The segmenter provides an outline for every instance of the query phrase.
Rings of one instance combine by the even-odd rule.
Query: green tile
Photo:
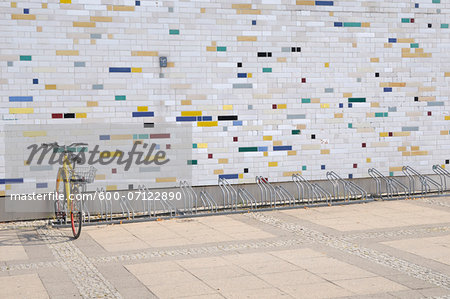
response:
[[[388,112],[385,112],[384,115],[384,117],[388,117]]]
[[[432,3],[437,3],[435,4],[441,3],[440,0],[432,0]]]
[[[197,165],[197,160],[187,160],[187,165]]]
[[[217,51],[227,51],[227,47],[217,47]]]
[[[292,135],[300,135],[301,131],[299,130],[292,130]]]
[[[32,60],[32,56],[20,56],[20,61],[31,61]]]
[[[139,139],[148,139],[149,137],[149,135],[147,134],[139,134]]]
[[[348,102],[351,103],[366,102],[366,98],[348,98]]]
[[[402,18],[401,21],[403,23],[410,23],[410,18]]]
[[[352,128],[352,123],[348,123],[348,128]]]
[[[417,43],[411,43],[410,46],[410,48],[419,48],[419,44]]]
[[[359,22],[344,22],[344,27],[361,27],[361,23]]]
[[[389,172],[389,176],[394,176],[394,172]]]
[[[116,95],[115,98],[116,101],[122,101],[126,100],[126,96],[124,95]]]
[[[449,28],[449,24],[441,24],[441,28]]]
[[[78,150],[76,151],[81,152],[88,152],[88,148],[86,147],[80,147],[76,149]]]
[[[272,68],[263,68],[263,72],[272,72]]]
[[[375,117],[383,117],[384,115],[384,113],[382,112],[377,112],[376,114],[375,112]]]
[[[302,103],[311,103],[311,99],[309,98],[302,98]]]
[[[133,134],[133,139],[138,139],[138,135],[137,134]]]
[[[239,152],[256,152],[258,151],[258,147],[239,147]]]
[[[192,147],[193,148],[197,148],[197,144],[195,142]]]
[[[307,170],[307,166],[305,165],[302,166],[302,171],[306,171]]]
[[[179,29],[170,29],[169,32],[170,35],[179,35],[180,32]]]

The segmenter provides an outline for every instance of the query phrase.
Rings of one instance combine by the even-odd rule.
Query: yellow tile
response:
[[[96,23],[94,22],[73,22],[73,27],[96,27]]]
[[[76,113],[76,118],[86,118],[87,117],[87,113]]]
[[[411,134],[411,132],[407,131],[405,132],[394,132],[393,135],[395,137],[410,136]]]
[[[181,103],[181,105],[191,105],[192,103],[192,101],[190,100],[182,100]]]
[[[232,110],[233,109],[233,105],[223,105],[223,110]]]
[[[382,132],[378,134],[380,135],[378,136],[383,137],[389,137],[389,133],[387,132]]]
[[[263,152],[263,156],[267,157],[268,156],[268,152]]]
[[[162,182],[176,182],[176,177],[163,177],[161,178],[156,178],[156,181],[157,183]]]
[[[241,179],[243,179],[243,174],[238,174],[238,178]]]
[[[9,184],[5,185],[5,190],[11,190],[11,186],[12,185]]]
[[[297,155],[297,151],[291,150],[292,151],[287,151],[287,155],[289,156],[293,156]]]
[[[117,186],[118,185],[107,185],[106,187],[106,191],[114,191],[118,189]]]
[[[138,106],[137,109],[138,112],[147,112],[148,110],[148,106]]]
[[[232,4],[232,8],[235,9],[251,9],[252,7],[252,5],[250,4]]]
[[[216,121],[201,121],[197,123],[197,126],[200,127],[213,127],[218,126],[218,122]]]
[[[207,148],[208,147],[208,143],[197,143],[197,148]]]
[[[255,36],[238,36],[237,39],[237,41],[257,41],[257,37]]]
[[[42,26],[37,26],[36,29],[37,32],[42,32]]]
[[[263,136],[263,140],[266,141],[271,141],[272,140],[272,136]]]
[[[343,113],[335,113],[334,116],[334,118],[343,118]]]
[[[87,107],[98,107],[98,102],[96,101],[88,101],[87,103]]]
[[[79,55],[79,51],[77,50],[56,50],[56,55],[59,56],[77,56]]]
[[[24,160],[24,166],[28,166],[31,164],[26,160]]]
[[[286,57],[278,57],[277,60],[277,62],[286,62],[287,61]]]
[[[71,0],[60,0],[60,3],[63,4],[71,4]]]
[[[252,78],[252,73],[247,73],[247,77],[250,78]]]
[[[108,34],[108,39],[113,39],[113,34]]]
[[[112,5],[108,5],[107,8],[108,11],[112,11],[113,10],[113,6]]]
[[[361,25],[361,27],[366,27],[364,28],[370,27],[370,23],[366,22],[363,22]]]
[[[357,47],[357,43],[352,43],[352,47],[355,48]]]
[[[222,158],[224,159],[218,159],[218,163],[221,164],[228,164],[228,159]]]
[[[106,179],[106,175],[104,174],[98,174],[95,176],[95,180],[105,180]]]
[[[392,48],[392,43],[384,43],[384,48]]]
[[[446,77],[450,77],[450,72],[445,72],[444,76]]]
[[[282,141],[273,141],[273,145],[276,146],[281,146],[282,145]]]
[[[213,46],[217,46],[217,42],[216,41],[212,41],[211,44]]]
[[[371,158],[366,158],[366,163],[371,163]]]
[[[329,12],[329,16],[334,16],[334,12]]]
[[[45,85],[45,89],[48,90],[56,90],[56,85],[55,84],[51,84],[49,85]]]
[[[330,154],[330,149],[323,149],[319,152],[322,154]]]
[[[402,152],[402,156],[411,156],[411,153],[406,151],[404,152]]]
[[[327,103],[321,103],[320,106],[322,108],[328,108],[331,106]]]
[[[200,11],[201,13],[205,13],[205,8],[201,8]]]
[[[450,120],[450,116],[445,116],[445,120]]]
[[[100,157],[103,158],[115,157],[119,157],[123,156],[124,153],[119,151],[102,151],[104,152],[100,152]]]
[[[379,62],[379,58],[372,58],[371,57],[370,62],[378,63]]]
[[[297,0],[296,3],[296,5],[309,5],[313,6],[315,5],[315,1],[305,0]]]
[[[325,68],[329,68],[329,63],[327,63],[329,62],[325,63]]]
[[[6,192],[4,191],[0,191],[0,196],[5,196],[6,194]]]
[[[447,130],[443,131],[440,131],[440,135],[448,135],[449,133],[449,131]]]
[[[126,140],[133,139],[133,136],[131,135],[124,134],[122,135],[111,135],[110,138],[112,140]]]
[[[389,170],[390,172],[401,171],[402,171],[402,166],[397,166],[399,167],[390,167]]]
[[[320,99],[318,98],[311,98],[311,103],[320,103]]]
[[[42,3],[42,8],[46,8],[44,9],[48,8],[48,4],[46,3]]]
[[[181,111],[181,116],[202,116],[202,111]]]
[[[112,17],[100,16],[91,16],[90,19],[91,22],[112,22]]]
[[[398,38],[397,41],[397,43],[415,43],[415,42],[414,38]]]
[[[287,104],[278,104],[277,107],[279,109],[287,109]]]
[[[131,6],[119,5],[114,5],[113,8],[114,11],[133,11],[135,10],[135,6]]]
[[[11,8],[16,8],[17,7],[17,3],[15,2],[11,2]]]
[[[418,146],[411,146],[411,151],[419,151],[420,147]]]
[[[11,19],[16,20],[36,20],[36,16],[31,14],[12,14]]]
[[[213,46],[207,46],[206,49],[207,51],[216,52],[217,48]]]
[[[217,174],[215,175],[219,174],[223,174],[224,172],[224,170],[222,169],[216,169],[215,171],[214,169],[214,174]]]
[[[278,166],[278,162],[268,162],[268,166],[271,167],[277,167]]]
[[[142,68],[132,68],[131,71],[133,73],[142,73]]]
[[[380,106],[379,102],[372,102],[371,105],[371,107],[380,107]]]
[[[411,154],[413,156],[417,156],[428,155],[428,151],[412,151]]]
[[[367,118],[374,117],[375,117],[375,113],[371,112],[367,112],[366,115]]]
[[[406,147],[404,146],[400,146],[399,148],[398,146],[398,151],[406,151]]]
[[[45,131],[24,131],[23,134],[24,137],[32,137],[47,136],[47,132]]]
[[[283,172],[283,176],[286,177],[290,177],[295,174],[300,174],[301,176],[301,171],[286,171],[288,172]]]
[[[12,114],[30,114],[34,113],[34,109],[32,108],[9,108],[9,113]]]

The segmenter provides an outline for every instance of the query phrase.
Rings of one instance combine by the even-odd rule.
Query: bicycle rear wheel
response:
[[[67,196],[68,194],[66,188],[66,183],[67,181],[65,172],[63,168],[59,168],[56,181],[56,200],[54,204],[55,211],[55,215],[56,219],[62,223],[66,223],[66,212],[68,207],[67,206]]]
[[[77,199],[77,194],[79,194],[78,190],[79,192],[78,186],[74,186],[72,191],[72,195],[73,197],[71,201],[71,211],[70,213],[71,225],[74,239],[76,239],[80,236],[81,232],[82,224],[82,206],[81,199]]]

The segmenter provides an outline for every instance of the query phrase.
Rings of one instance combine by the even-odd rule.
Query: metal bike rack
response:
[[[112,221],[112,213],[113,215],[112,208],[112,204],[110,198],[107,199],[106,197],[102,199],[99,198],[100,204],[100,215],[101,219],[106,219],[104,220],[108,221],[108,212],[109,214],[109,220]],[[105,190],[102,186],[102,188],[97,188],[96,191],[97,194],[105,194]]]
[[[332,183],[333,187],[333,196],[336,201],[340,199],[339,185],[341,185],[343,189],[343,201],[349,201],[352,199],[356,199],[367,200],[369,197],[368,193],[363,189],[351,181],[347,181],[341,178],[338,174],[332,171],[326,173],[327,179]]]
[[[447,177],[450,177],[450,172],[439,165],[437,164],[432,166],[432,170],[439,176],[442,188],[441,190],[443,191],[443,192],[448,190],[447,187]]]
[[[368,174],[375,180],[376,186],[376,195],[383,199],[382,182],[384,182],[386,191],[384,194],[387,199],[391,199],[395,196],[402,196],[400,189],[403,189],[403,196],[409,196],[410,194],[408,187],[396,179],[392,177],[387,177],[385,176],[375,168],[368,169]]]
[[[442,193],[443,192],[443,188],[441,184],[440,184],[436,181],[425,175],[420,174],[418,171],[409,166],[403,166],[402,168],[402,172],[407,176],[409,183],[409,192],[411,195],[419,193],[419,194],[424,195],[427,193],[433,192],[430,185],[430,184],[434,186],[436,189],[434,192]],[[415,182],[415,181],[416,177],[419,181],[421,186],[420,192],[420,194],[418,190],[416,193]]]
[[[133,209],[129,203],[127,199],[126,199],[119,197],[119,204],[122,211],[122,217],[125,217],[125,209],[127,214],[127,219],[130,219],[130,209],[131,211],[131,219],[134,219],[134,214],[135,214]]]
[[[238,188],[238,196],[241,200],[244,206],[248,207],[251,209],[255,209],[257,208],[257,204],[256,200],[252,194],[247,190],[243,188]],[[245,201],[245,205],[244,203]]]
[[[276,208],[277,204],[277,198],[280,204],[287,204],[291,205],[295,204],[295,199],[284,187],[280,186],[274,186],[269,183],[267,179],[261,176],[256,176],[256,182],[260,190],[261,195],[260,200],[261,204],[268,205],[272,207]]]
[[[332,203],[332,197],[331,193],[327,191],[319,185],[315,183],[311,183],[299,174],[292,174],[292,180],[295,184],[297,188],[298,196],[298,200],[300,203],[304,203],[306,198],[308,204],[312,204],[317,202],[321,202],[325,201],[328,204]]]
[[[205,208],[208,207],[208,211],[209,209],[212,213],[216,212],[217,214],[218,209],[217,205],[213,198],[212,197],[207,191],[204,190],[200,192],[200,198],[203,204],[204,209]],[[196,205],[196,212],[198,212],[198,208]]]
[[[194,203],[196,203],[198,199],[197,195],[189,185],[187,181],[180,181],[180,189],[184,199],[184,209],[183,214],[193,214],[193,211]]]
[[[237,200],[238,194],[234,187],[232,187],[230,183],[224,178],[219,178],[218,183],[220,189],[221,189],[223,201],[223,208],[226,209],[230,208],[232,210],[236,210],[237,208]]]

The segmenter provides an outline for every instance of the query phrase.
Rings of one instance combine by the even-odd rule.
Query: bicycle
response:
[[[70,215],[71,226],[74,239],[76,239],[80,236],[83,220],[83,206],[82,197],[78,198],[76,195],[86,191],[86,185],[93,182],[97,168],[91,167],[80,167],[76,168],[76,163],[81,162],[81,159],[75,155],[72,149],[81,146],[88,146],[84,143],[73,143],[67,146],[63,145],[60,145],[56,142],[53,143],[45,143],[41,145],[47,147],[51,147],[54,151],[63,153],[62,166],[58,170],[56,181],[56,191],[55,212],[55,218],[61,222],[67,223],[67,215]],[[62,196],[64,200],[60,200]]]

